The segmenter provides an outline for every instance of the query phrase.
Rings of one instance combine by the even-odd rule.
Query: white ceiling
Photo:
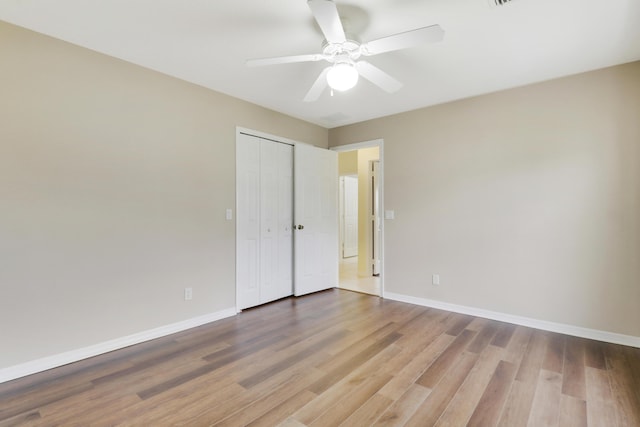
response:
[[[320,52],[323,39],[305,0],[118,0],[100,1],[78,0],[1,0],[0,19],[45,34],[103,53],[329,128],[500,90],[640,59],[640,0],[514,0],[504,6],[490,6],[490,0],[335,0],[348,31],[364,41],[438,23],[446,32],[443,42],[370,57],[369,61],[405,84],[398,92],[390,95],[363,79],[352,90],[330,96],[328,89],[315,103],[303,103],[304,96],[326,63],[322,62],[288,64],[249,69],[245,64],[246,59]]]

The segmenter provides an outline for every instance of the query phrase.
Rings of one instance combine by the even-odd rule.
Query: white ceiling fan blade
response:
[[[304,99],[305,102],[312,102],[317,100],[328,85],[326,78],[327,74],[332,67],[326,67],[320,74],[310,89],[307,93]]]
[[[306,54],[304,55],[298,55],[278,57],[255,59],[251,59],[246,61],[246,65],[252,67],[269,65],[284,64],[289,63],[308,62],[312,62],[319,61],[324,59],[324,55],[320,54]]]
[[[360,61],[356,64],[356,68],[362,77],[389,93],[395,92],[401,88],[403,84],[382,70],[366,61]]]
[[[438,25],[433,25],[389,36],[368,42],[361,45],[361,50],[363,54],[369,56],[391,51],[399,50],[412,47],[426,43],[438,42],[442,40],[444,36],[444,30]]]
[[[327,0],[308,0],[308,4],[316,21],[320,27],[326,39],[329,43],[341,43],[345,41],[346,37],[344,31],[336,5],[333,1]]]

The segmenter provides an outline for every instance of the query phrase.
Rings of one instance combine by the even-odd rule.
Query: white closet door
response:
[[[260,304],[259,280],[260,276],[259,266],[260,248],[260,140],[251,136],[240,134],[236,144],[236,195],[237,199],[236,216],[236,263],[237,303],[239,310]]]
[[[293,150],[291,146],[262,139],[260,144],[261,168],[261,197],[261,221],[260,281],[260,303],[264,303],[288,296],[292,294],[292,241],[291,237],[292,217],[293,180],[292,173]]]
[[[238,308],[243,309],[292,295],[292,238],[293,160],[293,147],[249,135],[239,134],[236,148],[237,178],[237,288]]]
[[[278,250],[279,258],[277,272],[278,293],[277,298],[282,298],[293,294],[293,199],[294,184],[293,177],[293,146],[282,144],[277,144],[278,156],[277,166],[278,186]]]

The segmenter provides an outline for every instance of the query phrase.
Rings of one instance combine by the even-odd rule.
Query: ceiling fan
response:
[[[362,43],[347,38],[335,3],[330,0],[307,0],[309,7],[325,38],[325,42],[321,53],[247,60],[247,66],[259,66],[303,62],[314,62],[324,60],[331,64],[322,71],[306,95],[303,101],[310,102],[317,100],[328,85],[333,90],[343,91],[354,87],[360,75],[390,94],[402,88],[402,83],[372,64],[359,58],[413,47],[423,43],[441,41],[444,35],[442,28],[438,25],[432,25],[392,35],[368,42]]]

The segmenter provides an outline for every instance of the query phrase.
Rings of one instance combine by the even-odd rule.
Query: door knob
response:
[[[300,230],[304,229],[304,226],[303,225],[299,225],[298,224],[297,229]]]

